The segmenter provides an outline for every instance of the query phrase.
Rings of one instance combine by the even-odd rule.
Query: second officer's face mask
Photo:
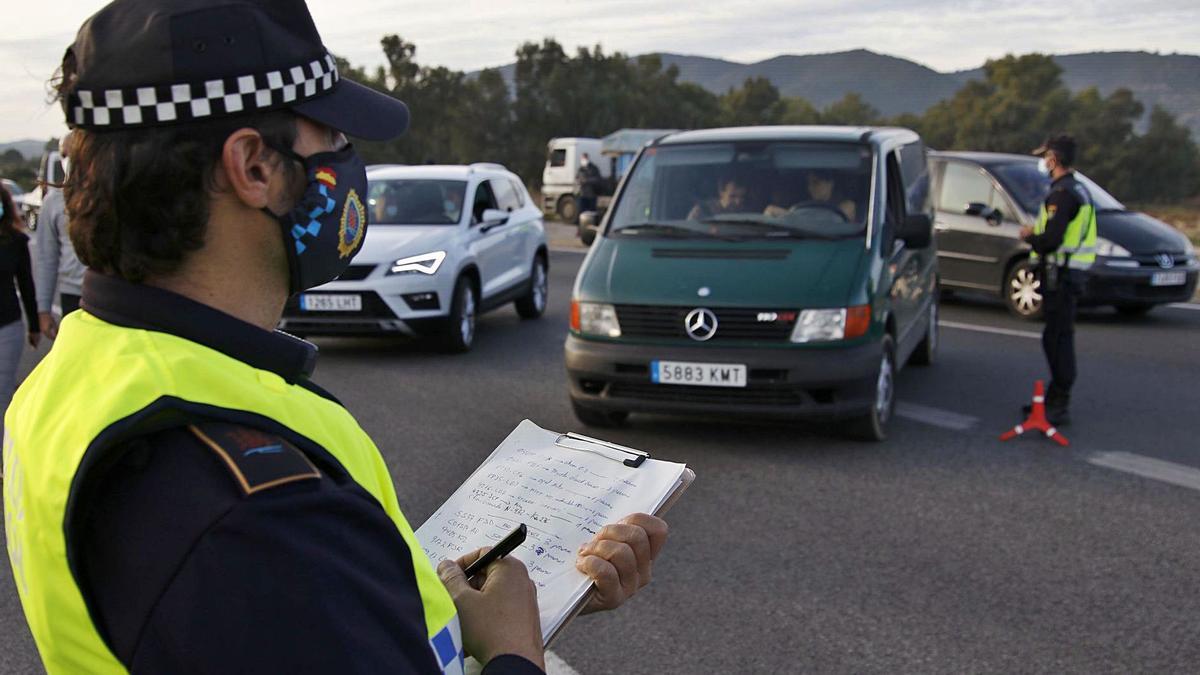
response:
[[[271,147],[286,157],[303,165],[307,177],[304,195],[286,215],[279,215],[266,211],[280,223],[290,270],[289,293],[294,294],[332,281],[343,273],[362,246],[368,223],[363,200],[368,188],[365,165],[352,146],[348,144],[339,150],[319,153],[303,157],[288,148]]]

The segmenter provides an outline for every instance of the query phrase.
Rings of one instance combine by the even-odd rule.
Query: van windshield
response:
[[[400,179],[396,180],[373,180],[369,182],[368,194],[369,224],[374,225],[446,225],[457,224],[461,218],[466,184],[465,180]]]
[[[865,231],[870,191],[871,150],[866,146],[829,143],[758,142],[669,145],[647,148],[629,176],[612,217],[609,235],[626,236],[749,238],[841,238],[858,236]]]

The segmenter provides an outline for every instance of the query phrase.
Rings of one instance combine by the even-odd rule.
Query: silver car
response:
[[[393,334],[434,337],[447,351],[468,351],[474,343],[477,315],[512,302],[521,318],[540,318],[547,304],[548,254],[542,214],[517,176],[499,164],[474,164],[467,166],[369,166],[368,229],[363,248],[340,278],[289,300],[280,328],[299,335],[360,334]]]

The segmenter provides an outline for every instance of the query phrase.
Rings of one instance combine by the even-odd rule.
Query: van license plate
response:
[[[361,311],[362,305],[361,296],[356,294],[301,294],[300,299],[300,308],[305,311]]]
[[[652,382],[660,384],[667,384],[724,387],[747,387],[747,365],[664,361],[652,361],[650,370]]]
[[[1186,272],[1178,271],[1180,272],[1162,272],[1154,273],[1151,278],[1151,286],[1171,286],[1182,285],[1186,283]]]

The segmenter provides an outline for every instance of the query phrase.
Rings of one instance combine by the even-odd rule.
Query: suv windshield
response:
[[[867,146],[829,143],[758,142],[666,145],[647,149],[629,176],[611,221],[610,234],[679,237],[759,238],[791,237],[806,238],[835,238],[857,236],[865,230],[870,188],[871,151]]]
[[[369,182],[368,195],[369,223],[373,225],[446,225],[457,224],[461,218],[466,185],[466,181],[415,179],[397,179],[393,180],[373,180]]]
[[[1031,160],[995,165],[992,169],[999,179],[1027,213],[1036,215],[1050,189],[1051,179],[1043,175],[1037,170],[1037,160]],[[1080,172],[1074,174],[1088,191],[1097,210],[1125,210],[1124,205]]]

